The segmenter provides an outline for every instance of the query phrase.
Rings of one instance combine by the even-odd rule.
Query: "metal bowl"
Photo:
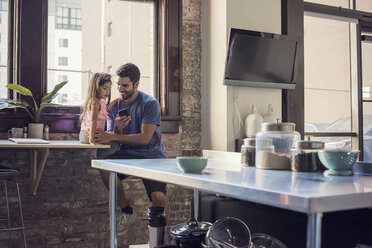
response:
[[[352,173],[351,168],[358,158],[359,150],[352,150],[354,151],[346,150],[339,150],[335,149],[337,150],[326,150],[318,151],[318,155],[320,160],[324,166],[329,170],[325,171],[325,175],[352,175]]]
[[[210,228],[206,236],[206,243],[207,247],[214,248],[246,248],[250,247],[251,241],[251,234],[249,229],[247,225],[242,221],[236,218],[232,217],[226,217],[216,221]]]
[[[282,243],[282,242],[275,238],[266,234],[258,233],[256,233],[252,235],[252,247],[255,248],[287,248],[287,246]]]

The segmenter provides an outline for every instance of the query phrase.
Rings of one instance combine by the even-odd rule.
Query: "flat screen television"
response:
[[[227,57],[226,61],[224,83],[226,85],[243,86],[267,88],[294,89],[295,85],[297,53],[299,40],[297,38],[283,35],[231,28]]]

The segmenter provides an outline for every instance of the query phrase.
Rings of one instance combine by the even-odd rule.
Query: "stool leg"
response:
[[[9,208],[8,195],[7,186],[7,182],[8,181],[4,180],[4,186],[6,201],[7,214],[8,224],[8,228],[10,228],[10,213]]]
[[[17,191],[18,195],[19,207],[20,213],[21,223],[23,235],[24,243],[24,247],[27,248],[26,238],[25,233],[24,226],[23,215],[21,202],[20,193],[18,182],[16,182]]]

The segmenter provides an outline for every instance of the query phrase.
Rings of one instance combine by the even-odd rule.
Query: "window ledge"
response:
[[[64,113],[43,113],[42,118],[42,122],[49,126],[51,133],[76,133],[80,132],[80,127],[79,114]],[[29,122],[29,118],[28,114],[24,113],[18,113],[0,112],[0,120],[2,124],[0,127],[0,132],[7,132],[10,128],[15,127],[22,127],[26,126]],[[182,118],[178,116],[161,116],[161,133],[179,133],[179,124]]]

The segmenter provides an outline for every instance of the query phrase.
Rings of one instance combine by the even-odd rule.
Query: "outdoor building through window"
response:
[[[119,96],[116,87],[117,79],[115,73],[117,68],[123,64],[130,62],[135,64],[139,67],[141,74],[139,89],[151,95],[155,95],[154,82],[156,55],[156,47],[155,5],[154,1],[121,1],[117,0],[107,1],[98,1],[78,0],[74,1],[64,0],[49,0],[48,39],[48,92],[60,81],[61,75],[67,76],[69,82],[60,92],[65,97],[54,99],[54,102],[72,106],[84,104],[87,94],[89,82],[93,74],[97,72],[107,72],[113,75],[112,80],[113,84],[111,100]],[[61,98],[64,102],[58,102]]]

